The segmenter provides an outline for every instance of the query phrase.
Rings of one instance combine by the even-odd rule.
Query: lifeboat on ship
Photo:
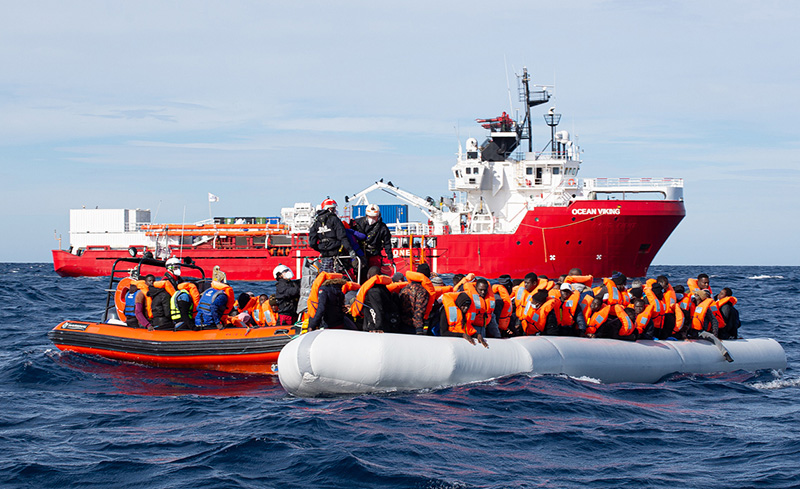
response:
[[[610,339],[543,336],[529,336],[505,339],[487,339],[489,348],[473,345],[461,338],[390,334],[376,334],[339,330],[323,330],[305,334],[293,340],[282,350],[278,359],[279,381],[290,394],[305,397],[435,389],[522,374],[552,374],[595,379],[605,383],[631,382],[654,383],[672,373],[707,374],[739,371],[784,370],[787,365],[785,352],[779,343],[772,339],[660,341],[642,340],[632,342]]]
[[[300,327],[284,326],[249,328],[232,318],[223,330],[211,329],[192,331],[152,330],[128,327],[124,319],[124,298],[132,279],[138,278],[143,266],[147,270],[160,269],[165,270],[166,262],[149,258],[120,258],[115,261],[112,270],[104,317],[99,321],[68,320],[61,323],[48,333],[48,337],[60,350],[99,356],[114,360],[131,362],[160,367],[189,368],[251,374],[275,374],[278,353],[292,338],[300,333]],[[203,268],[193,265],[189,259],[181,265],[182,270],[193,271],[194,277],[186,277],[187,273],[182,273],[182,278],[191,283],[201,292],[213,284],[205,278]]]

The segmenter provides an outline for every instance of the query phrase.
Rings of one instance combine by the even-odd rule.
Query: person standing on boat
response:
[[[276,280],[276,288],[275,297],[278,303],[278,316],[277,321],[278,325],[291,325],[295,323],[297,319],[297,308],[300,297],[300,282],[297,280],[293,280],[294,276],[292,270],[287,266],[280,264],[273,271],[273,275]]]
[[[405,331],[411,334],[424,334],[425,318],[425,314],[430,300],[432,300],[430,293],[424,288],[421,281],[409,280],[408,284],[400,290],[398,296],[400,303],[400,320]],[[431,273],[430,267],[427,263],[422,263],[417,266],[416,272],[430,279]]]
[[[379,206],[375,204],[371,204],[366,207],[366,215],[353,220],[351,223],[353,230],[366,235],[362,247],[364,250],[369,267],[376,266],[383,268],[384,262],[384,258],[381,252],[385,250],[387,262],[394,267],[394,261],[392,252],[391,233],[386,225],[382,220]],[[390,276],[391,272],[387,270],[382,270],[382,273]]]
[[[352,258],[357,257],[351,246],[344,226],[337,215],[337,203],[332,199],[327,199],[322,202],[320,211],[318,211],[309,230],[309,246],[320,253],[320,270],[332,273],[336,271],[335,258],[340,255],[340,248]]]

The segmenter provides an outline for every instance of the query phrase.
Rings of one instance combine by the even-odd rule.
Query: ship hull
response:
[[[566,207],[542,207],[529,210],[513,234],[451,234],[430,236],[428,247],[419,249],[419,240],[411,240],[413,246],[397,248],[393,251],[398,271],[404,271],[424,258],[436,273],[459,273],[474,272],[493,278],[506,274],[519,278],[530,272],[555,277],[577,267],[585,274],[608,276],[615,270],[633,277],[645,276],[655,256],[685,215],[683,201],[609,200],[599,201],[586,200],[574,202]],[[292,248],[285,256],[272,256],[267,249],[225,249],[201,248],[184,251],[185,256],[189,256],[210,275],[214,266],[219,266],[227,275],[228,280],[258,281],[272,280],[272,269],[280,263],[289,266],[299,273],[304,258],[318,256],[311,248]],[[60,276],[107,276],[115,259],[128,256],[126,250],[89,247],[79,256],[60,250],[53,250],[54,269]]]

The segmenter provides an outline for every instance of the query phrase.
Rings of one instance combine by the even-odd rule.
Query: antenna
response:
[[[508,73],[508,68],[507,63],[506,56],[504,53],[505,76],[506,74],[507,84],[507,90],[509,102],[509,113],[513,115],[513,105],[510,87],[510,83]]]

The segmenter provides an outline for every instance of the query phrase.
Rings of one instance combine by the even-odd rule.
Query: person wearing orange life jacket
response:
[[[131,283],[129,290],[125,297],[125,307],[124,312],[126,319],[126,323],[129,327],[138,328],[145,328],[152,330],[152,326],[147,316],[146,297],[148,282],[146,278],[141,290],[135,283]],[[151,279],[149,282],[150,285],[155,282],[155,277],[150,274]]]
[[[237,299],[236,304],[232,313],[242,324],[249,328],[256,327],[259,325],[253,317],[253,310],[258,306],[258,299],[249,293],[245,292],[242,292]]]
[[[277,325],[277,315],[274,311],[278,304],[277,300],[273,297],[271,300],[265,293],[258,296],[258,304],[252,309],[252,316],[257,325],[262,327],[269,326],[273,326]]]
[[[422,263],[417,266],[416,273],[422,275],[422,278],[412,273],[407,275],[411,275],[411,278],[417,278],[418,280],[409,279],[408,285],[401,290],[398,295],[400,303],[400,320],[404,330],[418,334],[425,334],[425,312],[432,310],[431,295],[427,289],[422,285],[425,279],[430,280],[431,272],[429,265],[425,263]]]
[[[363,330],[371,332],[402,333],[415,334],[414,330],[408,331],[402,328],[398,307],[386,285],[390,279],[380,274],[381,266],[371,266],[367,274],[367,280],[360,290],[367,289],[363,296]],[[384,280],[376,280],[379,276]]]
[[[557,316],[559,328],[558,336],[573,336],[580,335],[586,328],[585,321],[580,306],[580,292],[574,291],[569,283],[562,283],[559,288],[561,306],[557,311]]]
[[[697,294],[700,290],[707,289],[711,292],[709,276],[704,273],[700,273],[695,280],[691,278],[687,280],[687,293],[691,295]]]
[[[525,317],[525,308],[528,306],[530,297],[534,292],[538,285],[538,277],[533,273],[528,273],[518,288],[516,294],[514,295],[515,307],[515,315],[518,320],[518,327],[516,333],[524,335],[529,328],[528,322]]]
[[[159,330],[170,330],[174,329],[174,324],[171,318],[171,309],[170,304],[171,294],[166,289],[166,283],[153,281],[153,285],[148,287],[147,295],[151,301],[151,317],[150,321],[154,329]],[[146,278],[146,282],[148,277],[152,277],[149,274]]]
[[[697,337],[701,331],[711,332],[714,336],[718,336],[720,327],[724,327],[724,322],[715,301],[711,298],[711,294],[709,290],[705,289],[700,291],[693,296],[693,300],[696,304],[695,310],[692,316],[692,326],[689,332],[689,337]]]
[[[738,310],[734,307],[738,300],[733,296],[730,288],[724,287],[717,296],[717,306],[724,321],[725,325],[719,329],[719,339],[738,339],[738,330],[741,324]]]
[[[501,337],[507,337],[513,335],[513,331],[510,328],[514,315],[513,309],[512,288],[512,281],[510,275],[501,275],[498,280],[498,283],[490,286],[495,299],[495,308],[494,315],[497,321],[500,331]]]
[[[473,327],[485,338],[501,338],[499,326],[494,316],[496,304],[495,297],[487,280],[480,278],[473,283],[469,283],[465,285],[465,291],[470,295],[476,310],[476,317],[473,321]]]
[[[587,327],[586,336],[592,338],[606,338],[630,341],[634,341],[637,339],[635,326],[634,322],[622,304],[605,304],[600,297],[596,297],[592,301],[588,311],[589,317],[587,321]]]
[[[309,319],[308,328],[309,332],[321,328],[357,330],[358,329],[353,322],[344,312],[345,298],[341,287],[348,281],[338,276],[336,278],[328,279],[322,282],[317,293],[317,305],[313,315]]]
[[[478,342],[488,349],[488,345],[483,337],[476,331],[472,325],[472,321],[476,315],[472,301],[467,293],[461,292],[450,292],[442,294],[442,307],[440,315],[440,328],[441,336],[462,337],[474,345]]]
[[[652,319],[653,313],[653,307],[649,305],[641,298],[635,298],[632,302],[632,315],[634,318],[638,339],[649,340],[654,339],[656,330],[654,322]]]
[[[692,296],[685,293],[685,289],[683,285],[675,285],[673,288],[676,297],[677,303],[676,307],[682,310],[681,324],[677,324],[678,319],[676,314],[676,323],[675,328],[677,332],[675,337],[681,339],[687,339],[688,330],[691,328],[691,319],[694,312],[695,306],[692,300]]]
[[[559,331],[558,319],[556,311],[560,306],[560,301],[548,295],[547,289],[540,289],[528,297],[528,302],[524,310],[524,315],[526,327],[525,332],[526,335],[533,335],[538,334],[552,336],[558,335]]]
[[[674,316],[672,321],[669,325],[665,325],[666,317],[668,310],[664,300],[663,290],[660,284],[656,283],[652,283],[652,285],[644,288],[644,292],[646,300],[649,306],[652,306],[652,318],[655,329],[653,335],[660,340],[664,340],[671,336],[674,325]]]

